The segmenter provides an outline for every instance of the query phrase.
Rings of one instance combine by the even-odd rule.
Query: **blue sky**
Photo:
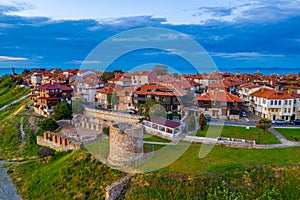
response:
[[[160,1],[156,0],[146,1],[134,0],[123,1],[81,0],[30,0],[22,1],[0,0],[0,67],[79,67],[91,50],[104,40],[123,31],[143,27],[163,27],[178,31],[188,35],[204,47],[221,71],[273,69],[299,72],[300,54],[300,1],[275,0],[271,1],[247,1],[243,0],[235,1],[216,0],[212,1],[188,0],[189,1],[169,0]],[[133,67],[126,57],[114,65]],[[164,60],[160,57],[145,58],[145,62],[154,62],[157,58],[161,64]],[[143,64],[141,59],[132,65]],[[176,61],[164,63],[171,65],[180,61]],[[138,53],[132,53],[131,58],[136,57]]]

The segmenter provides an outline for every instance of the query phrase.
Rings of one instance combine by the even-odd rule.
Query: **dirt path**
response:
[[[23,117],[21,117],[20,122],[20,128],[19,128],[21,135],[22,139],[21,140],[21,145],[19,146],[22,146],[24,142],[25,134],[24,130],[23,129]]]

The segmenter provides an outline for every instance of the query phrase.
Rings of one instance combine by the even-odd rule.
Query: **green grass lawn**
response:
[[[299,142],[300,140],[300,128],[296,129],[295,129],[279,128],[275,130],[277,131],[281,134],[287,139],[291,141],[294,141]]]
[[[28,94],[29,94],[30,90],[29,88],[25,88],[18,87],[14,88],[6,88],[0,89],[0,108],[22,97]]]
[[[11,106],[1,112],[0,113],[0,157],[4,159],[8,159],[21,156],[20,146],[21,144],[21,136],[19,132],[19,130],[20,120],[22,115],[25,110],[25,106],[28,102],[30,100],[26,99],[16,104]]]
[[[144,135],[144,141],[157,142],[169,143],[172,141],[164,138],[162,138],[158,136],[146,133]]]
[[[259,141],[259,136],[258,132],[261,132],[261,130],[255,127],[250,127],[250,129],[246,129],[246,127],[228,126],[223,126],[221,136],[226,137],[234,138],[238,138],[250,140],[255,140],[258,145]],[[261,145],[262,144],[278,144],[280,143],[275,136],[268,131],[264,132],[266,133],[261,133],[260,138]],[[203,131],[198,131],[196,135],[201,137],[205,137],[209,126],[207,125]],[[214,132],[214,128],[220,128],[220,126],[212,125],[210,125],[210,131]],[[209,134],[213,134],[215,133],[211,133]]]
[[[105,187],[125,176],[125,174],[116,170],[111,169],[100,162],[83,149],[77,151],[58,153],[49,159],[46,163],[41,160],[37,160],[21,163],[9,170],[14,183],[17,187],[18,192],[22,194],[22,199],[99,199],[105,199]]]
[[[175,162],[159,171],[163,172],[182,173],[195,174],[208,173],[234,167],[248,165],[300,165],[300,147],[289,148],[281,149],[250,149],[234,148],[219,146],[215,146],[209,154],[205,158],[200,159],[198,155],[202,144],[192,144],[188,150]]]

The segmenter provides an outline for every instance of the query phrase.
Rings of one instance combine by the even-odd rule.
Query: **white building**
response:
[[[251,111],[258,116],[268,118],[272,120],[279,119],[292,120],[300,117],[299,115],[300,110],[299,95],[295,92],[291,90],[283,90],[264,88],[260,88],[259,90],[251,94]]]

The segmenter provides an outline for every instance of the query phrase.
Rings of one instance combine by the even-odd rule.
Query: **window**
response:
[[[294,108],[293,106],[293,112],[297,111],[296,110],[295,106]]]
[[[273,105],[273,101],[272,99],[270,104]]]
[[[292,100],[289,100],[289,105],[293,104],[292,103]]]
[[[263,100],[263,104],[266,104],[266,100],[264,98]]]
[[[284,110],[285,114],[287,112],[287,108],[285,108]]]
[[[279,100],[278,103],[278,105],[281,105],[281,100]]]
[[[296,104],[296,99],[294,99],[294,104]]]
[[[277,100],[275,100],[274,105],[277,105]]]
[[[285,105],[287,105],[287,100],[285,100]]]

